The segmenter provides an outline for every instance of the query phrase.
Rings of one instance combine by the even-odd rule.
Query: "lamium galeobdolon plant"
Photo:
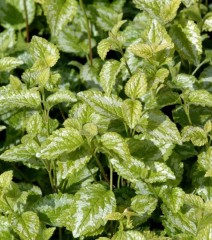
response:
[[[6,240],[89,239],[104,240],[161,240],[165,239],[202,240],[212,240],[212,148],[211,144],[212,118],[212,43],[211,39],[212,23],[212,3],[207,0],[91,0],[87,1],[79,0],[0,0],[0,128],[1,132],[0,149],[0,240]]]

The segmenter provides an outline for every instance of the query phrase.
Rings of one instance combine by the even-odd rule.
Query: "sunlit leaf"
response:
[[[133,239],[140,240],[146,240],[146,238],[138,231],[133,230],[125,231],[121,230],[123,231],[118,231],[112,238],[112,240],[135,240]]]
[[[113,192],[107,190],[103,185],[99,184],[95,184],[86,187],[77,192],[75,196],[75,201],[73,204],[73,218],[71,226],[73,232],[73,236],[76,238],[80,236],[87,236],[91,235],[102,226],[103,226],[107,223],[106,216],[111,212],[115,211],[115,204],[116,206],[115,198]]]
[[[5,57],[1,59],[0,60],[0,72],[3,71],[10,71],[23,64],[24,63],[20,60],[16,58],[12,57]]]
[[[64,153],[68,153],[73,151],[79,147],[83,144],[83,139],[80,134],[76,129],[67,128],[62,128],[53,132],[53,134],[51,135],[42,143],[40,152],[38,152],[36,156],[40,158],[51,160],[51,159],[55,159],[59,156]]]
[[[182,133],[182,140],[185,141],[190,141],[196,146],[202,146],[206,144],[207,142],[208,141],[206,132],[201,128],[199,127],[187,126],[183,128]]]
[[[205,90],[195,90],[190,92],[188,98],[190,103],[196,105],[211,107],[212,107],[212,93],[209,92]]]

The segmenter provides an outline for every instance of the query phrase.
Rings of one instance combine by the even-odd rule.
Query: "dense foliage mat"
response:
[[[0,240],[90,239],[107,240],[160,240],[165,239],[204,240],[212,239],[212,45],[212,4],[207,0],[87,0],[0,0],[0,175]]]

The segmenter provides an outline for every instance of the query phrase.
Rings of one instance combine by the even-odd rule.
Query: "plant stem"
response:
[[[189,109],[189,105],[187,104],[184,105],[184,110],[186,114],[190,125],[192,125],[192,122],[190,118],[190,114],[189,111],[190,113]]]
[[[92,67],[93,59],[92,47],[91,40],[91,29],[89,20],[87,16],[87,15],[83,2],[83,0],[80,0],[80,5],[84,13],[85,18],[86,22],[86,26],[88,38],[89,52],[90,62],[90,64]]]
[[[29,29],[28,14],[27,9],[26,0],[23,0],[24,7],[25,17],[26,31],[26,42],[29,42]]]
[[[110,183],[110,182],[105,172],[103,167],[98,158],[95,153],[94,156],[94,157],[96,161],[102,175],[106,182]]]
[[[191,75],[195,75],[195,74],[199,69],[201,66],[208,62],[208,60],[206,58],[203,62],[198,65],[192,73]]]
[[[113,167],[110,161],[109,160],[110,170],[110,191],[113,191]]]

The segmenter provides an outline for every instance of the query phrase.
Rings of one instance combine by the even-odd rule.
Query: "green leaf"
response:
[[[212,154],[212,147],[210,147],[206,150],[208,151],[205,151],[199,154],[198,157],[198,168],[202,171],[210,171],[212,168],[211,164]]]
[[[15,90],[11,89],[8,87],[1,87],[0,90],[0,105],[2,106],[0,110],[0,114],[3,114],[15,109],[20,109],[25,107],[35,109],[39,108],[41,104],[41,100],[39,92],[35,89],[31,89],[29,90],[25,89],[21,90]]]
[[[19,162],[19,161],[28,163],[31,160],[35,159],[36,153],[39,149],[40,147],[36,141],[32,140],[25,143],[23,143],[16,146],[13,146],[0,155],[0,159],[10,162]]]
[[[158,110],[152,110],[148,111],[142,116],[138,127],[137,127],[139,131],[143,132],[144,136],[148,139],[160,139],[161,144],[162,143],[168,143],[181,144],[181,137],[179,132],[175,124],[165,115],[160,111]]]
[[[118,48],[117,42],[113,39],[109,37],[100,41],[97,47],[97,51],[99,55],[102,60],[105,60],[107,53],[111,50],[117,50]]]
[[[77,12],[77,1],[73,0],[45,0],[43,6],[45,16],[46,14],[47,21],[51,31],[52,37],[57,36],[57,35],[67,24],[67,23],[72,21]]]
[[[60,193],[58,194],[53,194],[47,195],[37,201],[33,206],[33,207],[40,217],[41,220],[48,224],[52,226],[61,227],[64,225],[64,216],[65,214],[69,214],[70,209],[74,203],[74,199],[73,195],[69,194],[64,194]]]
[[[136,240],[134,239],[139,240],[148,240],[138,231],[132,230],[128,231],[124,231],[123,230],[116,232],[116,233],[112,238],[112,240]]]
[[[209,15],[204,21],[202,28],[203,31],[206,31],[211,32],[212,30],[212,15]]]
[[[196,146],[201,146],[205,145],[208,141],[207,135],[205,131],[202,128],[194,126],[187,126],[183,128],[182,133],[182,141],[190,141]]]
[[[178,213],[176,212],[180,211],[180,210],[184,203],[184,198],[185,194],[183,190],[180,188],[177,187],[173,188],[167,188],[162,191],[159,195],[164,203],[166,204],[167,208],[168,208],[174,213]]]
[[[116,77],[121,69],[121,63],[119,61],[115,60],[110,60],[106,62],[105,62],[101,70],[100,75],[100,82],[102,87],[104,91],[107,95],[110,95],[112,91],[115,84],[116,78]]]
[[[67,90],[65,90],[61,89],[47,97],[46,101],[49,105],[50,108],[57,104],[65,102],[69,103],[72,102],[76,102],[77,100],[75,96],[71,91]]]
[[[23,63],[22,61],[14,57],[3,57],[5,58],[0,59],[0,72],[3,71],[10,71],[14,69],[18,66],[22,65]]]
[[[186,89],[193,91],[195,89],[195,85],[194,85],[197,80],[196,79],[194,76],[182,73],[180,74],[178,74],[173,80],[174,85],[178,88],[179,88],[183,90],[188,90]]]
[[[11,171],[7,171],[3,172],[0,176],[0,191],[1,189],[0,193],[3,194],[5,190],[6,190],[10,187],[12,180],[13,176],[13,172]]]
[[[15,43],[15,32],[13,28],[12,28],[5,30],[0,33],[0,47],[1,45],[0,53],[0,58],[2,53],[3,56],[4,55],[8,54],[7,53],[6,51],[9,51],[14,47]]]
[[[181,0],[163,0],[159,1],[155,0],[150,1],[146,0],[133,0],[133,1],[137,8],[138,8],[147,12],[153,19],[157,19],[159,21],[163,24],[165,24],[171,21],[175,18],[176,14],[181,2]]]
[[[140,101],[136,100],[127,99],[123,101],[122,108],[123,117],[128,126],[132,129],[138,124],[142,113],[142,106]]]
[[[134,211],[140,215],[148,215],[150,218],[150,216],[155,209],[156,209],[158,200],[154,196],[148,195],[136,195],[133,199],[132,197],[131,207],[133,211]]]
[[[111,154],[115,156],[118,156],[120,159],[125,160],[127,161],[130,157],[130,154],[128,146],[124,139],[118,133],[114,132],[108,132],[101,136],[101,142],[104,148],[108,153],[109,155]]]
[[[203,90],[195,90],[190,92],[188,96],[188,99],[190,104],[199,105],[205,107],[205,106],[208,107],[212,107],[212,93],[211,93],[207,91],[202,89]]]
[[[17,215],[13,214],[11,217],[11,225],[14,231],[18,234],[21,239],[26,240],[36,240],[39,232],[40,224],[39,219],[36,213],[29,211],[27,211],[20,215],[16,214]]]
[[[0,239],[5,240],[13,240],[15,239],[14,234],[13,236],[10,226],[11,228],[8,218],[4,216],[0,216]]]
[[[5,27],[5,28],[9,28],[11,27],[18,30],[22,29],[26,27],[26,18],[23,1],[15,0],[7,0],[5,1],[1,1],[0,4],[0,19],[1,25]],[[27,0],[26,3],[26,7],[28,22],[29,26],[31,24],[34,18],[35,12],[35,5],[34,0]]]
[[[168,167],[165,163],[161,162],[155,162],[152,164],[151,162],[150,167],[151,170],[149,175],[147,179],[146,178],[146,182],[152,183],[161,182],[166,182],[168,180],[175,180],[176,178],[173,172],[170,167]]]
[[[84,91],[77,94],[77,95],[81,101],[82,100],[96,111],[97,113],[110,118],[113,119],[122,118],[122,99],[119,98],[115,95],[107,96],[98,91],[86,90],[88,91]]]
[[[202,198],[200,196],[192,194],[185,194],[184,199],[184,203],[190,206],[195,208],[199,208],[203,209],[204,207],[204,202]]]
[[[46,159],[50,160],[55,159],[64,153],[68,153],[73,151],[75,150],[83,144],[83,139],[78,130],[71,128],[62,128],[55,131],[42,143],[40,152],[39,152],[35,155],[39,158]]]
[[[196,66],[199,64],[200,55],[202,54],[202,40],[200,35],[200,31],[197,26],[193,21],[189,20],[183,25],[180,25],[180,24],[172,26],[170,34],[171,34],[173,42],[174,42],[176,49],[183,58],[187,60],[192,64]]]
[[[72,232],[74,237],[76,238],[80,236],[87,236],[92,235],[98,230],[107,223],[106,216],[111,212],[115,211],[116,202],[115,197],[112,191],[108,191],[103,185],[99,184],[94,184],[81,189],[76,193],[75,197],[75,201],[73,204],[73,219],[71,225]]]
[[[33,66],[34,71],[35,70],[39,70],[54,66],[58,60],[59,58],[59,52],[55,45],[49,42],[45,39],[37,36],[33,36],[30,45],[30,51],[33,58],[35,62]]]
[[[43,127],[44,125],[42,117],[39,113],[40,112],[36,112],[32,114],[26,121],[26,130],[28,134],[36,135],[42,132],[43,131]]]
[[[146,76],[143,72],[139,71],[136,72],[136,73],[132,75],[132,76],[127,82],[125,86],[125,94],[129,97],[133,99],[141,97],[147,92],[147,80]]]

